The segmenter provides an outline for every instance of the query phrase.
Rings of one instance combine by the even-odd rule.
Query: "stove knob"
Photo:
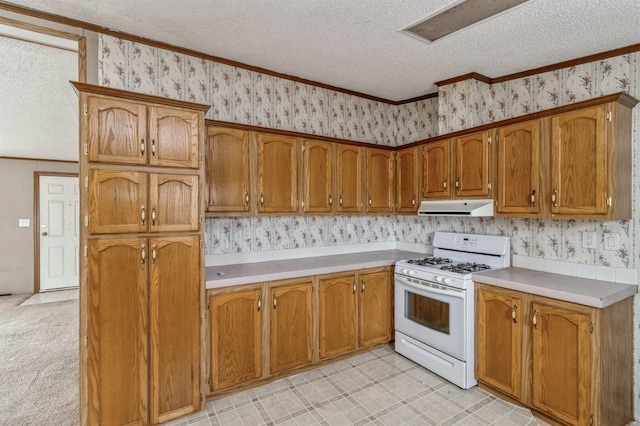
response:
[[[452,278],[446,277],[445,277],[443,281],[444,283],[445,284],[450,285],[452,280],[450,279]]]
[[[404,274],[407,274],[408,272],[409,271],[405,268],[404,268],[400,271]]]
[[[444,278],[445,277],[440,276],[436,276],[435,278],[438,283],[442,283]]]
[[[412,276],[415,275],[415,271],[413,270],[411,270],[407,273],[410,273],[408,274]]]

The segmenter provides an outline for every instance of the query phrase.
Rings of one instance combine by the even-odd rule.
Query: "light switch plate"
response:
[[[616,251],[619,250],[619,234],[617,233],[605,233],[604,236],[604,250],[612,251]]]
[[[582,248],[592,249],[596,248],[596,232],[582,232]]]
[[[19,219],[19,227],[30,227],[30,219]]]

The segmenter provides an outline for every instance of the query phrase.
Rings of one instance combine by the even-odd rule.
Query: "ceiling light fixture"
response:
[[[428,42],[432,42],[446,36],[465,28],[486,20],[524,3],[529,0],[463,0],[454,3],[415,24],[403,29],[402,31],[412,36]]]

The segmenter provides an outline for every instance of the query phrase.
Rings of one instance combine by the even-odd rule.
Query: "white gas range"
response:
[[[445,232],[435,232],[433,241],[434,253],[430,257],[398,261],[395,266],[395,350],[460,387],[465,389],[477,385],[473,370],[474,362],[474,289],[472,273],[484,270],[508,267],[510,263],[510,241],[509,237]]]

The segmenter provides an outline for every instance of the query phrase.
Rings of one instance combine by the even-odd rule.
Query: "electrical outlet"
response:
[[[592,249],[596,248],[596,232],[582,232],[582,248]]]
[[[619,250],[619,234],[617,233],[605,233],[604,236],[604,250],[612,251],[616,251]]]

